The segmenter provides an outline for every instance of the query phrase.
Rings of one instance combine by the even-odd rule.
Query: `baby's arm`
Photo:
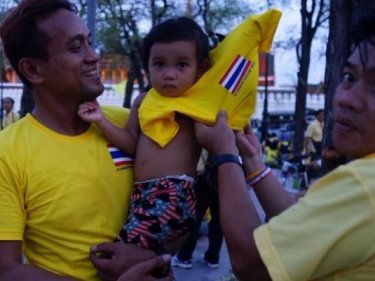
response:
[[[83,120],[94,123],[103,133],[108,140],[114,145],[120,149],[128,153],[133,154],[135,153],[136,145],[138,137],[138,121],[137,110],[131,109],[129,118],[127,124],[125,128],[120,128],[112,124],[103,114],[98,103],[94,101],[82,103],[79,107],[78,114]],[[136,122],[135,124],[128,124]]]

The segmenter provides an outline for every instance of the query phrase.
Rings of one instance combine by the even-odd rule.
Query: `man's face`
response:
[[[13,104],[11,100],[7,98],[4,98],[2,102],[3,109],[8,113],[12,110],[13,106]]]
[[[318,115],[317,114],[316,119],[320,122],[324,122],[324,111],[320,111]]]
[[[195,83],[199,76],[198,69],[198,65],[195,54],[196,54],[196,48],[193,42],[187,41],[176,41],[169,43],[155,43],[150,50],[150,57],[148,66],[149,68],[149,75],[152,85],[161,95],[171,97],[177,97],[182,95]]]
[[[46,19],[39,21],[39,27],[49,34],[50,38],[48,48],[49,58],[48,62],[39,61],[38,63],[44,83],[52,95],[63,102],[80,102],[94,99],[102,93],[104,88],[100,80],[98,65],[99,58],[95,51],[91,48],[90,36],[88,28],[76,14],[67,10],[60,9]]]
[[[365,68],[362,66],[359,47],[356,49],[347,61],[343,69],[341,81],[336,90],[333,105],[334,113],[333,136],[333,142],[336,149],[341,153],[347,157],[353,159],[359,158],[369,154],[375,152],[375,47],[367,43],[362,43],[360,46],[363,52],[367,47],[367,55],[362,55],[365,62]]]

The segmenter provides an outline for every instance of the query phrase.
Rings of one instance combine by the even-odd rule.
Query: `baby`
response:
[[[142,95],[133,102],[128,122],[124,128],[119,128],[111,124],[103,115],[97,102],[93,101],[81,104],[78,113],[82,119],[94,123],[99,127],[110,142],[127,153],[135,154],[135,184],[131,199],[131,205],[127,221],[119,234],[118,239],[127,243],[135,243],[142,247],[157,250],[164,249],[166,245],[181,244],[181,238],[188,233],[195,221],[195,198],[193,188],[193,178],[201,150],[195,139],[194,128],[194,121],[186,116],[176,113],[174,117],[179,127],[177,134],[166,146],[162,147],[141,132],[139,125],[138,109],[142,101]],[[189,18],[181,17],[174,19],[170,19],[152,28],[143,41],[144,57],[144,64],[147,74],[152,86],[160,95],[168,97],[178,97],[184,94],[202,75],[209,67],[209,43],[208,38],[197,23]],[[175,245],[168,248],[169,252],[175,252],[179,247]],[[170,244],[171,240],[180,242]]]

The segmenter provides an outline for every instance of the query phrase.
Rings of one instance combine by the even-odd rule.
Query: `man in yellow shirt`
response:
[[[105,89],[100,79],[98,65],[99,57],[92,47],[90,33],[83,21],[77,16],[75,7],[67,0],[23,0],[6,17],[1,26],[0,33],[6,55],[22,81],[34,91],[35,107],[31,113],[0,133],[0,280],[86,280],[100,280],[96,270],[89,258],[90,247],[99,243],[112,241],[120,230],[127,215],[129,197],[133,184],[133,170],[132,157],[123,153],[106,140],[97,127],[82,120],[77,113],[80,102],[96,99]],[[130,266],[126,259],[131,260],[133,265],[146,260],[147,271],[141,263],[136,266],[144,276],[151,270],[148,260],[157,255],[150,251],[113,242],[111,247],[125,256],[124,264]],[[103,107],[103,112],[110,121],[121,127],[125,122],[129,113],[123,108]],[[139,277],[134,269],[125,275],[127,280],[131,280],[129,273]],[[27,260],[26,264],[21,263],[22,252]],[[122,268],[119,272],[112,272],[115,277],[121,275]],[[112,257],[111,263],[115,263],[119,255]]]
[[[14,123],[20,119],[20,115],[16,112],[13,111],[14,104],[14,100],[10,97],[5,97],[2,99],[2,103],[3,115],[1,120],[0,129],[1,130]]]
[[[323,136],[324,116],[324,109],[320,109],[315,112],[315,118],[308,126],[305,133],[304,146],[304,150],[306,154],[313,154],[311,155],[316,156],[320,157],[321,155],[322,140]]]

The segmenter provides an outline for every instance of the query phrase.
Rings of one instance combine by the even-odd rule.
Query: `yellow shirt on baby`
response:
[[[173,118],[176,111],[193,119],[210,125],[214,124],[217,112],[221,109],[227,110],[229,126],[234,129],[243,129],[249,120],[250,116],[254,111],[255,107],[258,78],[258,62],[259,52],[265,52],[269,51],[281,14],[278,10],[271,9],[259,15],[252,15],[231,31],[219,45],[210,52],[210,57],[213,63],[212,67],[181,97],[168,97],[162,96],[153,89],[147,93],[139,109],[139,121],[143,133],[163,147],[178,133],[178,125]]]

